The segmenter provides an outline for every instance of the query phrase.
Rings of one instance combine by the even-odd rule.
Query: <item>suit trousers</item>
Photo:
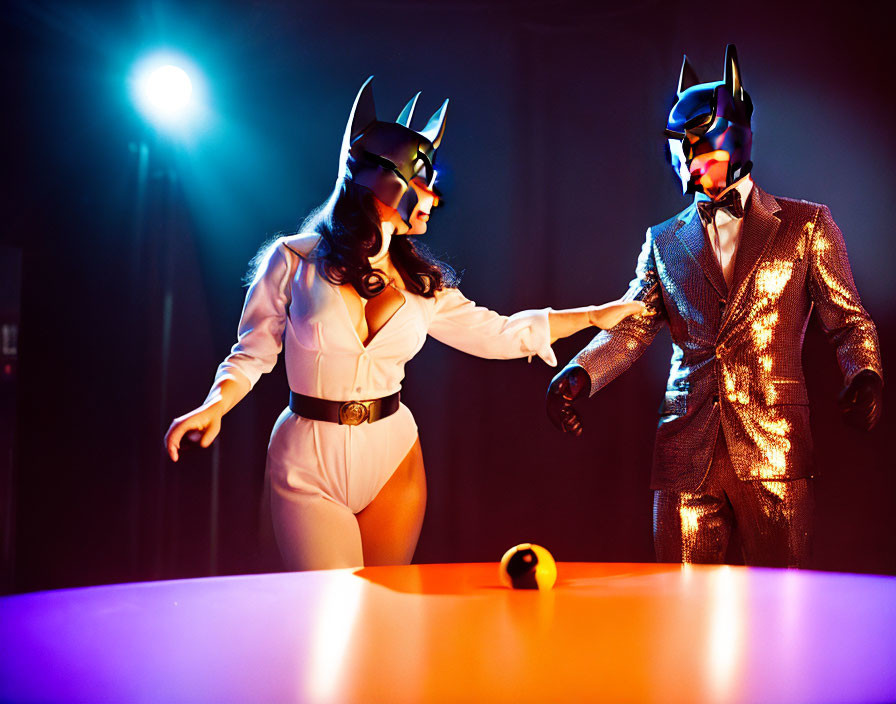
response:
[[[654,543],[658,562],[718,564],[724,563],[730,535],[736,524],[741,541],[745,565],[772,567],[807,567],[810,555],[813,503],[812,479],[806,478],[785,481],[741,480],[735,473],[723,434],[719,431],[709,472],[695,492],[654,491]]]

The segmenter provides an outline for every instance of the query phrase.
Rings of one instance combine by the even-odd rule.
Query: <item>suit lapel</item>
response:
[[[692,204],[689,208],[683,211],[681,219],[684,224],[676,231],[676,235],[689,254],[700,266],[710,283],[722,298],[727,297],[728,291],[721,268],[717,260],[710,244],[702,222],[697,212],[696,206]]]
[[[745,217],[735,260],[730,309],[742,295],[745,283],[751,276],[761,258],[773,242],[781,222],[774,214],[781,209],[774,197],[763,191],[754,185]]]

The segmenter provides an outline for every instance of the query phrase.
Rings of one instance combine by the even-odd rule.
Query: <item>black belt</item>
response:
[[[289,407],[292,412],[310,420],[317,420],[349,425],[358,425],[365,422],[374,422],[393,414],[398,410],[400,403],[400,391],[383,398],[370,400],[342,402],[316,398],[290,391]]]

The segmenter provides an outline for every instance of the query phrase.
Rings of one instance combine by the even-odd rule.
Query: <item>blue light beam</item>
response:
[[[166,53],[158,53],[146,57],[135,65],[130,78],[132,99],[145,119],[159,129],[170,132],[183,131],[196,121],[201,106],[198,94],[201,81],[198,71],[187,61],[179,57]]]

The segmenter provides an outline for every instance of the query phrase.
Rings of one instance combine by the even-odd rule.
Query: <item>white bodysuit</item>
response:
[[[368,400],[390,395],[400,390],[405,364],[422,348],[428,334],[455,348],[480,357],[504,359],[538,355],[553,367],[557,363],[550,345],[549,309],[525,311],[506,317],[474,304],[454,288],[444,288],[430,299],[402,290],[405,302],[364,347],[354,327],[339,289],[320,275],[310,253],[320,236],[304,234],[281,238],[271,248],[247,294],[239,326],[238,341],[219,368],[216,377],[243,375],[253,387],[262,374],[271,370],[283,345],[290,388],[297,393],[335,401]],[[353,426],[306,419],[284,409],[274,428],[269,446],[267,468],[274,495],[289,500],[290,496],[317,494],[359,513],[375,498],[416,441],[417,428],[411,412],[402,403],[398,411],[382,420]]]

